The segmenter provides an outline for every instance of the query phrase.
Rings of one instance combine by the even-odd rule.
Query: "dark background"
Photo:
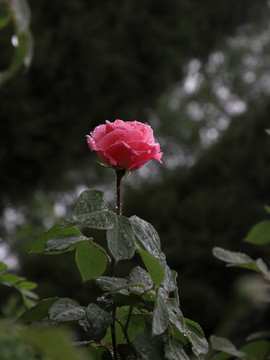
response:
[[[103,169],[94,161],[97,155],[89,153],[84,136],[107,119],[137,120],[151,124],[164,153],[163,165],[149,164],[136,173],[131,174],[125,186],[124,212],[127,216],[135,214],[153,224],[159,233],[170,267],[178,271],[181,307],[184,315],[200,323],[208,336],[212,333],[241,339],[251,330],[261,329],[267,325],[267,307],[258,298],[249,295],[259,281],[240,269],[228,269],[212,256],[212,248],[219,245],[232,250],[247,252],[253,257],[261,256],[269,260],[269,248],[248,246],[241,241],[256,222],[268,217],[262,206],[269,204],[270,157],[269,138],[265,131],[269,126],[270,86],[269,63],[269,8],[266,1],[230,0],[217,3],[213,0],[136,1],[132,0],[108,1],[58,0],[52,3],[30,0],[29,4],[32,12],[31,29],[35,41],[33,62],[27,71],[22,69],[0,89],[1,140],[0,145],[0,175],[1,241],[18,260],[17,271],[28,278],[39,283],[38,293],[42,298],[56,295],[73,297],[87,304],[93,284],[82,286],[71,254],[63,255],[57,258],[28,254],[33,242],[60,217],[70,213],[76,197],[84,188],[98,188],[106,190],[105,195],[114,207],[114,175],[111,169]],[[0,70],[5,69],[13,53],[9,40],[13,30],[11,26],[0,31],[1,56]]]

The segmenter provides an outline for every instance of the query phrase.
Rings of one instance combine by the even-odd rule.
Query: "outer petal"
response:
[[[92,138],[97,142],[106,135],[106,125],[100,125],[96,127],[95,128],[94,130],[91,134]]]
[[[123,169],[121,168],[129,169],[131,156],[132,154],[132,150],[129,145],[122,141],[119,141],[112,145],[103,152],[103,154],[108,160],[111,165]]]
[[[135,140],[141,140],[141,132],[135,129],[130,130],[116,129],[108,133],[96,143],[97,147],[101,150],[105,150],[112,145],[117,142],[120,141],[127,143],[131,142]]]
[[[90,150],[93,151],[97,151],[98,149],[96,145],[96,144],[95,140],[90,136],[88,135],[86,136],[87,140],[87,143],[89,147]]]
[[[161,158],[163,154],[160,151],[159,143],[149,147],[143,151],[136,151],[136,153],[133,153],[132,157],[131,157],[129,170],[137,170],[149,161],[152,160],[156,160],[160,162],[161,164]]]
[[[134,122],[136,126],[136,128],[140,130],[142,134],[142,140],[153,145],[155,144],[154,136],[153,135],[153,131],[151,127],[147,124],[140,123],[138,122]]]

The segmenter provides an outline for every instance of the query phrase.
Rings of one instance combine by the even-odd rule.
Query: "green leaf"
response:
[[[185,333],[186,332],[180,332],[173,323],[170,331],[174,339],[178,341],[184,346],[188,347],[190,346],[190,342]]]
[[[259,332],[253,333],[248,336],[246,340],[249,341],[257,339],[270,338],[270,331],[263,331]]]
[[[25,308],[28,309],[32,308],[35,304],[36,306],[37,301],[28,297],[27,297],[23,295],[22,297]]]
[[[31,299],[38,300],[39,298],[37,294],[29,290],[25,289],[19,289],[22,295],[24,295],[26,297]]]
[[[192,345],[192,350],[196,356],[200,356],[201,354],[205,354],[208,352],[209,348],[208,343],[205,337],[202,329],[199,324],[189,319],[185,318],[185,320],[186,334]]]
[[[128,279],[124,278],[120,278],[104,276],[102,276],[96,280],[96,284],[104,291],[109,292],[119,291],[121,293],[125,294],[129,294],[129,292],[125,290],[121,290],[123,289],[127,289],[129,287],[128,283]]]
[[[20,332],[21,338],[31,344],[43,354],[47,357],[51,359],[58,360],[81,360],[85,359],[71,346],[72,340],[69,335],[61,329],[57,328],[39,329],[23,328]]]
[[[17,286],[17,287],[22,289],[31,290],[35,289],[38,285],[36,283],[28,281],[22,281],[18,283]]]
[[[49,310],[49,318],[54,321],[61,322],[68,322],[82,319],[85,315],[86,312],[84,307],[80,306],[78,302],[74,300],[67,298],[60,298],[60,299],[53,303]]]
[[[239,358],[243,358],[246,357],[246,353],[243,352],[238,350],[237,349],[231,341],[225,338],[212,335],[210,338],[210,339],[213,349],[217,350],[222,351],[231,355],[235,356]]]
[[[131,315],[130,322],[128,328],[128,333],[130,341],[134,341],[137,336],[141,333],[146,330],[146,316],[145,314],[141,314],[139,311],[134,308],[133,310],[133,314]]]
[[[108,209],[108,205],[103,196],[103,192],[98,190],[84,190],[80,195],[77,201],[74,212],[74,215],[78,215],[89,214],[97,212]]]
[[[150,275],[154,285],[158,286],[159,285],[164,281],[165,277],[165,273],[163,268],[159,261],[153,256],[149,253],[143,250],[137,250],[140,255],[145,266]]]
[[[8,274],[4,274],[0,275],[0,281],[5,284],[10,285],[14,285],[18,283],[18,282],[22,280],[22,278],[21,277],[11,273],[6,273]]]
[[[241,348],[241,352],[242,351],[246,354],[253,356],[256,360],[263,360],[267,359],[267,355],[269,354],[270,348],[270,342],[261,340],[262,341],[255,341],[247,344]]]
[[[164,253],[160,253],[159,258],[159,260],[165,272],[165,279],[163,283],[163,286],[167,292],[172,292],[176,289],[177,285],[176,279],[177,277],[177,273],[172,271],[167,264],[166,259],[166,257]]]
[[[7,265],[5,263],[1,262],[0,263],[0,272],[2,272],[6,270],[7,269]]]
[[[270,221],[263,221],[259,223],[252,228],[244,240],[245,242],[254,243],[252,244],[262,245],[266,244],[270,242]]]
[[[162,289],[160,287],[158,290],[157,298],[155,302],[155,306],[153,314],[152,331],[153,336],[159,335],[163,333],[167,328],[169,321],[169,311],[163,295],[162,293]]]
[[[148,272],[141,268],[142,267],[137,266],[130,272],[129,276],[125,278],[121,278],[104,276],[99,277],[96,281],[97,285],[104,291],[111,293],[119,293],[125,295],[129,295],[133,292],[134,293],[145,293],[150,291],[153,287],[153,283],[151,278]]]
[[[269,270],[267,266],[262,259],[257,259],[255,263],[257,268],[254,270],[256,270],[262,273],[267,280],[270,281],[270,274]]]
[[[264,208],[269,215],[270,213],[270,206],[266,205],[265,204]]]
[[[117,216],[113,227],[107,230],[107,244],[111,254],[117,263],[119,260],[130,259],[134,256],[135,252],[135,240],[132,227],[129,219],[123,216]]]
[[[267,280],[270,280],[270,274],[269,270],[267,266],[262,259],[258,259],[255,261],[252,259],[247,255],[243,253],[234,252],[230,251],[217,247],[216,246],[213,250],[214,257],[215,256],[221,260],[229,263],[230,265],[235,266],[246,268],[254,271],[261,272]]]
[[[221,352],[217,354],[212,357],[211,360],[225,360],[232,359],[232,355],[229,354],[224,352]]]
[[[92,303],[87,306],[86,311],[86,318],[85,318],[79,322],[80,326],[82,326],[92,340],[96,341],[100,341],[105,335],[108,327],[112,325],[113,321],[112,316],[106,311],[102,309],[97,305]]]
[[[247,264],[253,262],[253,260],[246,254],[238,252],[234,252],[218,247],[214,247],[213,250],[213,255],[219,259],[226,262],[233,264]]]
[[[143,359],[148,360],[164,360],[164,356],[163,341],[161,336],[158,336],[152,337],[150,332],[141,332],[136,338],[133,343],[134,346],[139,354],[143,356]]]
[[[70,234],[72,235],[65,235],[54,238],[47,241],[46,246],[44,250],[46,252],[56,251],[57,253],[61,253],[69,250],[70,251],[74,250],[77,246],[77,244],[82,242],[85,241],[92,240],[82,235],[76,234],[77,235]]]
[[[189,358],[185,352],[182,346],[179,342],[172,338],[169,341],[165,346],[164,351],[165,349],[165,358],[169,360],[189,360]]]
[[[59,228],[59,224],[57,224],[37,239],[33,246],[31,250],[31,253],[43,253],[46,247],[46,243],[52,238],[55,242],[58,238],[62,242],[65,237],[69,238],[71,236],[82,236],[82,234],[78,229],[71,227],[63,228]]]
[[[108,348],[100,347],[99,344],[93,343],[91,344],[89,344],[88,350],[89,350],[92,357],[90,357],[90,360],[101,360],[106,358],[106,353],[109,354],[109,351]],[[108,354],[110,360],[111,358],[111,356],[109,355]]]
[[[105,254],[101,251],[100,247],[94,243],[84,242],[78,243],[75,256],[76,263],[80,272],[83,282],[93,279],[95,279],[102,275],[106,269],[107,265],[107,258]]]
[[[171,323],[175,325],[178,330],[182,333],[185,333],[186,330],[185,325],[185,321],[182,313],[177,303],[176,299],[173,298],[169,298],[167,301],[167,305],[169,313],[169,319]]]
[[[11,14],[10,9],[7,3],[2,1],[1,3],[0,1],[0,29],[4,28],[10,21],[11,19]]]
[[[44,319],[48,316],[50,307],[59,299],[58,297],[55,297],[51,298],[45,299],[41,301],[33,307],[31,308],[19,317],[18,321],[20,321],[24,323],[31,323],[36,321],[40,321]]]
[[[94,228],[99,229],[108,229],[113,227],[115,223],[116,214],[108,208],[107,204],[103,197],[103,193],[101,191],[91,190],[86,190],[80,195],[75,208],[72,219],[69,221],[71,222],[80,224],[86,227]]]
[[[128,277],[128,283],[132,285],[136,284],[140,284],[144,287],[138,287],[138,292],[142,292],[143,293],[146,289],[146,291],[152,289],[153,285],[152,279],[151,278],[148,272],[140,267],[141,266],[136,266],[131,272]]]
[[[144,220],[143,220],[136,216],[133,216],[129,218],[133,228],[134,233],[136,236],[141,245],[143,246],[145,250],[155,257],[159,257],[161,251],[161,247],[159,235],[158,234],[154,227],[149,223]]]

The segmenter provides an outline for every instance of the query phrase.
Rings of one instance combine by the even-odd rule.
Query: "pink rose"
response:
[[[98,155],[102,162],[117,169],[137,170],[149,161],[153,159],[161,162],[162,153],[160,151],[160,145],[155,142],[152,129],[149,125],[138,122],[137,121],[127,122],[117,119],[112,123],[107,120],[105,125],[100,125],[95,128],[91,135],[87,135],[87,141],[90,151],[97,151]]]

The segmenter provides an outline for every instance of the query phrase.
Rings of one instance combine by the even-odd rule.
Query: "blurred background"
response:
[[[200,323],[208,337],[212,333],[240,340],[252,330],[264,330],[269,312],[260,294],[260,280],[253,274],[226,266],[212,256],[212,247],[217,246],[249,253],[252,258],[263,257],[270,265],[270,248],[246,245],[243,240],[250,228],[259,221],[268,218],[263,205],[270,205],[270,139],[266,131],[270,126],[270,2],[265,0],[228,0],[224,2],[187,0],[146,0],[142,1],[128,0],[87,0],[28,1],[29,8],[25,2],[15,1],[25,22],[14,23],[6,14],[5,1],[0,0],[0,45],[0,108],[1,130],[0,155],[0,261],[6,262],[10,269],[39,284],[37,292],[41,298],[57,296],[76,298],[83,304],[88,304],[93,283],[82,286],[72,253],[57,257],[28,254],[34,241],[57,221],[69,215],[80,192],[88,188],[104,190],[106,198],[114,208],[114,171],[97,165],[97,155],[90,153],[84,136],[107,119],[137,120],[151,125],[163,152],[163,165],[152,162],[130,175],[124,187],[124,215],[130,216],[135,214],[153,224],[159,233],[168,264],[178,272],[181,307],[184,315]],[[23,57],[20,52],[23,41],[15,34],[26,34],[27,45]],[[26,66],[9,66],[23,59]],[[10,70],[11,77],[4,77],[6,69]]]

